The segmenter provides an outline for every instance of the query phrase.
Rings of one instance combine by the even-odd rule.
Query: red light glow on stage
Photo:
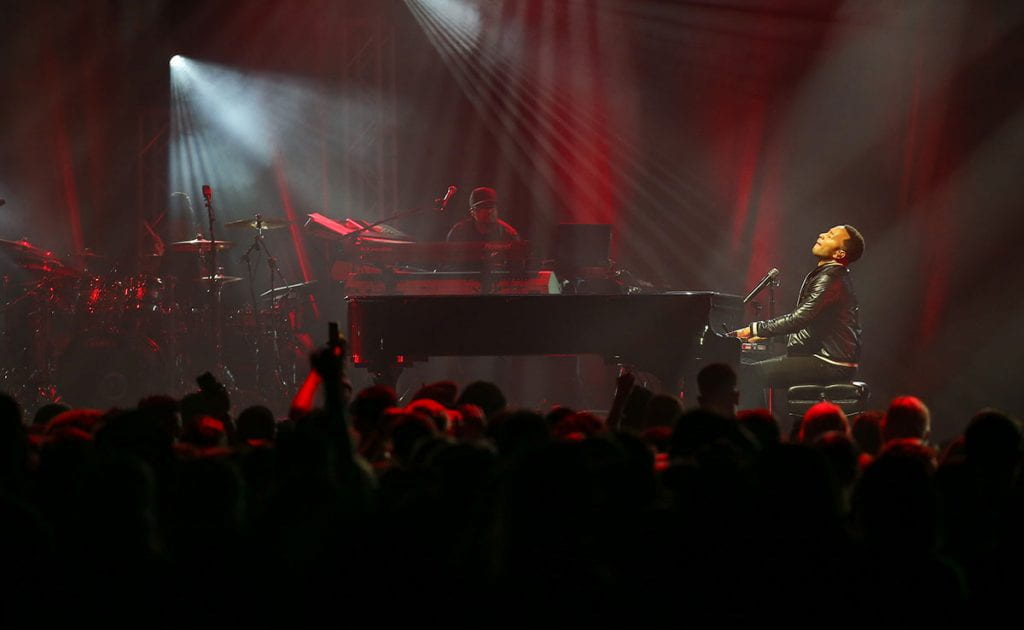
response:
[[[52,138],[62,185],[61,188],[74,253],[81,253],[84,247],[81,218],[81,210],[73,156],[67,130],[66,112],[58,95],[61,81],[60,69],[56,60],[50,57],[47,64],[47,76],[51,91],[52,107]]]
[[[290,223],[289,230],[294,250],[296,254],[304,282],[309,282],[312,277],[309,266],[308,258],[300,228],[302,221],[296,213],[292,204],[281,156],[277,155],[274,160],[273,170],[281,203],[285,211],[286,217]],[[314,298],[310,296],[309,301],[315,317],[319,319],[319,308]]]

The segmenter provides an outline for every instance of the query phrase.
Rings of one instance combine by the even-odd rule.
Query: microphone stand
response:
[[[256,375],[256,386],[258,391],[262,391],[261,369],[262,355],[260,340],[258,336],[263,329],[259,310],[259,306],[256,298],[254,280],[254,267],[259,265],[259,259],[262,255],[259,233],[240,259],[246,263],[249,289],[254,321],[256,325],[257,337],[253,342],[253,350],[255,359]],[[255,265],[251,259],[254,252],[256,256]],[[256,214],[258,222],[260,215]]]
[[[778,275],[768,283],[768,319],[775,318],[775,289],[779,284]],[[774,413],[774,408],[775,388],[770,386],[767,392],[767,403],[769,412]],[[769,340],[769,348],[771,348],[773,341]]]
[[[210,255],[208,264],[209,270],[209,275],[212,281],[216,276],[217,267],[216,264],[216,248],[215,244],[216,240],[214,229],[214,211],[212,205],[212,194],[204,193],[205,205],[208,214],[209,228],[211,247]]]

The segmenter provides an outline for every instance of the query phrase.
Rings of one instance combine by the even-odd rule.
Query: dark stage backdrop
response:
[[[773,265],[782,271],[778,309],[788,309],[812,260],[809,250],[820,230],[850,222],[866,234],[867,254],[853,269],[866,333],[862,372],[880,404],[896,393],[917,394],[931,404],[940,436],[957,432],[972,412],[989,403],[1019,414],[1024,409],[1020,369],[1024,307],[1016,258],[1024,222],[1020,166],[1024,161],[1024,4],[1011,0],[876,1],[766,0],[659,1],[423,0],[369,2],[256,0],[5,0],[0,77],[0,239],[25,237],[59,253],[100,252],[128,268],[153,247],[142,221],[153,223],[167,241],[190,238],[203,228],[198,185],[211,183],[222,223],[256,212],[301,220],[310,211],[375,220],[401,210],[428,209],[397,224],[420,239],[437,239],[464,213],[470,188],[488,184],[499,189],[503,215],[545,254],[558,221],[612,223],[617,263],[660,287],[744,292]],[[325,245],[296,228],[271,234],[289,280],[327,279]],[[197,63],[188,139],[172,103],[168,61],[175,52]],[[449,184],[461,187],[446,215],[428,210]],[[226,273],[242,274],[236,253],[226,259]],[[198,212],[189,212],[176,190],[188,191]],[[321,307],[329,317],[342,306],[329,298]],[[241,287],[225,298],[243,302]]]

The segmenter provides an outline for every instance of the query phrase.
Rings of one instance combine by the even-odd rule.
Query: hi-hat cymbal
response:
[[[252,218],[248,218],[225,223],[225,227],[232,228],[238,228],[261,229],[266,230],[283,228],[289,226],[292,222],[284,219],[264,217],[256,213]]]
[[[243,280],[242,277],[224,275],[219,273],[214,276],[204,276],[198,279],[201,282],[208,284],[226,284],[236,282]]]
[[[233,246],[233,242],[217,240],[218,241],[212,241],[202,238],[170,243],[172,250],[180,252],[210,252],[215,246],[218,251],[228,249]]]

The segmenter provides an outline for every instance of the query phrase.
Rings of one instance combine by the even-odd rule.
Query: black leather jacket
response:
[[[800,290],[796,308],[792,312],[764,321],[751,323],[751,331],[754,336],[769,337],[788,333],[787,355],[804,356],[814,355],[839,362],[856,364],[859,360],[861,341],[861,331],[858,321],[858,306],[848,269],[841,264],[827,264],[816,268],[807,275]]]

